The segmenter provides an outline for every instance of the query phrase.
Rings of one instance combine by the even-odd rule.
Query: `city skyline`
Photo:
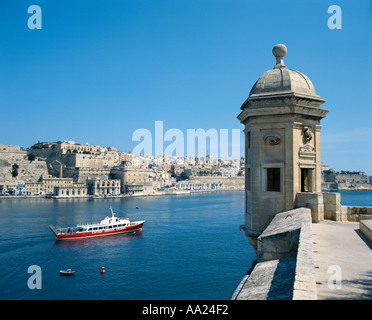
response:
[[[0,96],[2,107],[0,144],[10,144],[28,147],[39,141],[73,140],[80,142],[114,147],[126,152],[133,149],[139,143],[131,140],[134,131],[143,128],[154,133],[154,121],[164,121],[164,131],[175,128],[186,134],[187,129],[243,130],[237,118],[241,106],[253,85],[263,72],[274,67],[275,59],[270,51],[275,44],[284,43],[289,50],[283,61],[289,68],[303,72],[313,83],[318,94],[326,99],[324,108],[331,110],[322,122],[322,161],[337,170],[363,171],[372,176],[371,150],[372,130],[370,126],[372,96],[370,75],[372,68],[369,62],[371,55],[372,6],[367,0],[358,3],[313,1],[297,3],[292,1],[255,3],[248,1],[170,1],[150,2],[110,1],[104,4],[86,1],[57,3],[42,1],[35,3],[42,8],[42,30],[30,30],[27,26],[27,8],[34,3],[4,1],[1,5],[1,22],[5,31],[0,36],[1,49],[0,56]],[[331,16],[326,9],[336,3],[342,10],[342,29],[332,30],[327,27],[327,19]],[[244,146],[241,133],[241,151]]]

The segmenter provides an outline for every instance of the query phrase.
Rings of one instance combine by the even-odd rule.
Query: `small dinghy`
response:
[[[68,276],[76,274],[75,273],[75,271],[70,270],[72,269],[69,269],[65,270],[60,270],[60,275],[64,276]]]

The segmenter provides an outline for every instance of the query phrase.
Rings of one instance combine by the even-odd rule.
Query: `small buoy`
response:
[[[100,272],[102,273],[100,274],[102,274],[106,272],[105,268],[103,266]]]

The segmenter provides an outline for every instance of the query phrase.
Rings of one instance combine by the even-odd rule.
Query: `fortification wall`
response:
[[[348,172],[340,172],[342,173],[334,172],[327,172],[322,175],[323,182],[322,183],[322,190],[327,191],[337,191],[360,190],[372,190],[372,185],[370,184],[368,176],[362,172],[354,172],[356,173]]]
[[[12,184],[19,183],[36,182],[42,176],[48,174],[47,166],[45,161],[35,161],[31,162],[22,158],[4,156],[0,154],[0,184]],[[18,175],[15,177],[12,176],[13,165],[18,164]]]
[[[312,231],[311,227],[312,223],[311,210],[308,208],[300,208],[280,213],[275,216],[269,225],[258,238],[257,255],[257,262],[251,270],[243,279],[232,296],[232,300],[315,300],[317,297],[316,292],[315,273],[313,252]]]
[[[62,165],[66,174],[71,173],[65,168],[85,168],[100,169],[112,167],[118,163],[118,159],[111,156],[101,155],[86,154],[76,153],[72,153],[62,154],[61,149],[47,148],[42,149],[30,149],[27,154],[32,154],[41,159],[46,161],[49,174],[55,176],[59,176],[60,167]],[[78,180],[76,177],[76,181]]]
[[[341,208],[341,212],[342,220],[340,221],[358,221],[363,220],[372,219],[372,207],[362,206],[342,206]]]

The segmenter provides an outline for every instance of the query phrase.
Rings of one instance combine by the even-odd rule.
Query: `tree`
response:
[[[29,154],[28,156],[28,160],[31,162],[35,160],[36,158],[37,157],[33,154]]]
[[[11,173],[13,178],[17,177],[18,176],[18,172],[19,166],[17,164],[13,164],[12,168],[12,172]]]
[[[183,170],[180,176],[180,179],[183,180],[189,179],[189,175],[184,171]]]

